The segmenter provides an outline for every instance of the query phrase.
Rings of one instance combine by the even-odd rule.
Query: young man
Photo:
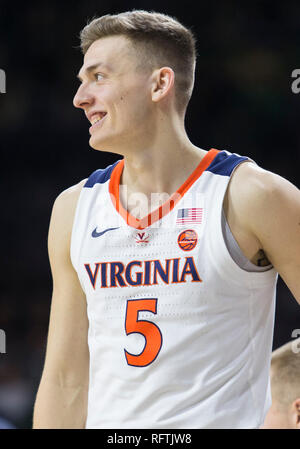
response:
[[[300,225],[300,195],[298,189],[286,180],[259,167],[249,158],[214,149],[206,151],[193,145],[186,134],[184,124],[185,111],[193,89],[196,56],[194,35],[176,20],[165,15],[140,11],[133,11],[113,16],[108,15],[94,20],[82,30],[81,39],[84,61],[78,75],[81,82],[74,99],[74,106],[82,109],[90,123],[90,146],[97,150],[120,154],[124,157],[112,166],[96,171],[88,178],[60,194],[53,207],[49,233],[49,253],[53,279],[53,291],[46,359],[34,410],[34,428],[259,428],[271,403],[268,387],[277,274],[281,275],[296,299],[300,302]]]
[[[267,429],[300,429],[300,338],[289,342],[278,348],[272,353],[271,366],[271,382],[272,404],[267,414],[264,424],[262,428]]]

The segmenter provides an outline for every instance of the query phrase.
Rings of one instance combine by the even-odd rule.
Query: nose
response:
[[[79,86],[79,87],[73,99],[73,103],[74,107],[84,109],[84,108],[92,103],[93,99],[92,95],[90,93],[84,83]]]

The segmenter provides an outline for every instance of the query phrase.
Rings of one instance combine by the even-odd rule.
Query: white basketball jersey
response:
[[[269,370],[272,345],[277,274],[274,268],[264,272],[249,272],[242,269],[231,258],[224,241],[221,225],[223,199],[232,173],[240,163],[251,159],[227,152],[211,149],[177,192],[152,213],[140,220],[131,215],[119,201],[119,183],[124,164],[124,159],[104,169],[96,170],[88,179],[80,194],[74,221],[71,245],[71,258],[86,296],[89,323],[90,377],[86,428],[259,428],[270,405]]]

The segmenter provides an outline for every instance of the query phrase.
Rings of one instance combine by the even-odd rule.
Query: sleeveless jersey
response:
[[[140,220],[131,215],[119,200],[119,184],[124,164],[123,159],[104,169],[96,170],[87,180],[80,194],[74,219],[71,242],[71,260],[86,296],[89,323],[88,340],[90,355],[88,406],[86,428],[257,428],[263,423],[266,412],[271,404],[269,374],[273,333],[277,274],[274,268],[263,272],[251,272],[243,270],[232,259],[224,241],[221,224],[223,200],[231,176],[238,165],[245,162],[256,163],[249,158],[225,151],[211,149],[181,187],[152,213]]]

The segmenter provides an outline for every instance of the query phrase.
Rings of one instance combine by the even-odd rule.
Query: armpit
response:
[[[270,265],[271,263],[268,259],[263,250],[264,249],[260,249],[251,260],[252,263],[256,265],[261,267],[264,266]]]

